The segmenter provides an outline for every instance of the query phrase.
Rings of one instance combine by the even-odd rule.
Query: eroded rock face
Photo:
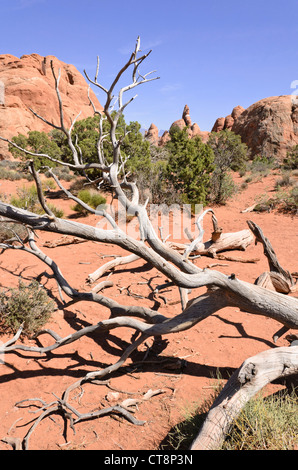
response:
[[[185,105],[183,112],[182,118],[184,121],[186,125],[191,127],[192,126],[192,122],[191,120],[189,106],[187,105]]]
[[[170,131],[173,127],[177,127],[181,130],[187,127],[187,131],[189,138],[200,137],[204,143],[207,142],[210,133],[206,131],[201,131],[199,125],[196,123],[192,123],[189,106],[185,104],[182,115],[182,118],[175,121],[170,125]],[[150,127],[145,133],[145,138],[155,145],[164,146],[170,139],[170,135],[169,131],[164,131],[162,136],[158,137],[159,134],[158,129],[153,123]]]
[[[214,124],[212,130],[212,132],[219,132],[223,130],[224,130],[225,120],[224,116],[219,118],[218,117]]]
[[[269,157],[273,157],[281,161],[285,158],[287,153],[293,146],[298,145],[298,98],[294,99],[293,95],[286,95],[266,98],[255,103],[246,109],[239,105],[233,108],[232,112],[228,116],[218,118],[212,128],[212,132],[219,132],[223,130],[230,130],[240,136],[243,143],[246,143],[250,150],[251,157],[258,155]],[[201,131],[199,127],[196,123],[192,123],[188,105],[185,105],[181,119],[174,121],[171,127],[176,126],[180,129],[187,128],[189,138],[200,136],[204,143],[208,141],[210,133]],[[171,138],[167,130],[163,136],[158,139],[158,145],[163,145]],[[157,128],[154,137],[156,143]]]
[[[292,95],[284,95],[263,99],[255,103],[245,110],[241,114],[234,123],[232,127],[232,131],[241,136],[242,142],[246,143],[251,150],[252,155],[260,155],[268,157],[274,157],[281,160],[286,156],[287,151],[291,149],[293,146],[298,144],[298,104],[294,102]]]
[[[154,123],[152,123],[149,128],[148,131],[145,132],[144,138],[148,140],[154,145],[158,146],[159,142],[159,131],[157,127]]]
[[[166,143],[170,141],[170,136],[169,131],[164,131],[162,135],[159,140],[159,146],[163,147]]]
[[[244,109],[242,106],[238,105],[239,106],[234,107],[230,115],[229,115],[225,117],[221,117],[216,120],[214,125],[212,129],[212,132],[219,132],[226,129],[231,130],[235,122],[242,113],[243,113]]]
[[[51,60],[58,77],[58,70],[61,69],[61,76],[59,88],[63,104],[64,119],[66,127],[70,126],[72,120],[81,112],[79,120],[93,115],[93,109],[87,96],[88,85],[85,79],[73,65],[67,64],[52,56],[43,57],[37,54],[25,55],[20,58],[6,54],[0,56],[0,81],[3,91],[0,97],[0,136],[10,139],[20,133],[25,135],[32,130],[49,132],[52,128],[32,114],[29,108],[32,108],[35,112],[56,125],[60,125],[59,109],[54,80],[51,69]],[[0,141],[0,158],[10,158],[6,143]],[[90,89],[90,96],[96,108],[101,111],[103,109],[95,95]]]
[[[245,110],[242,106],[238,105],[239,106],[234,107],[232,111],[231,116],[234,120],[235,121]]]
[[[199,126],[196,122],[192,124],[192,119],[191,121],[189,106],[185,105],[182,115],[182,118],[173,122],[170,128],[170,129],[176,126],[180,128],[178,129],[182,129],[188,126],[188,130],[187,130],[189,138],[193,138],[197,137],[197,136],[201,138],[203,142],[207,141],[209,137],[209,132],[205,131],[201,131]]]

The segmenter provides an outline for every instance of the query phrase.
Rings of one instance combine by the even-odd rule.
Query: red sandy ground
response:
[[[108,416],[79,423],[75,427],[76,433],[68,429],[66,442],[63,437],[63,420],[58,414],[41,422],[30,438],[29,448],[43,450],[72,449],[79,450],[158,450],[172,427],[185,419],[186,410],[192,410],[210,394],[218,373],[225,379],[247,358],[267,349],[278,346],[288,346],[288,342],[283,336],[275,346],[272,341],[273,334],[280,328],[280,324],[271,319],[241,312],[236,308],[225,308],[196,325],[192,329],[165,337],[155,347],[155,352],[159,349],[161,358],[178,358],[186,360],[185,367],[181,370],[179,360],[176,364],[156,363],[158,359],[152,351],[147,358],[151,363],[127,374],[123,370],[110,378],[110,386],[121,391],[119,401],[129,398],[139,398],[148,390],[162,389],[166,392],[140,404],[134,415],[138,419],[147,421],[145,425],[138,427],[122,418],[118,419]],[[37,408],[17,408],[15,402],[28,398],[40,398],[47,402],[54,401],[69,385],[87,373],[116,362],[129,342],[133,331],[118,327],[107,335],[97,333],[54,351],[49,356],[23,352],[5,354],[5,363],[1,365],[0,436],[23,437],[29,428],[29,422],[36,416],[28,412]],[[281,265],[290,272],[297,271],[297,217],[281,214],[275,211],[268,213],[240,213],[254,203],[256,196],[273,190],[277,175],[272,175],[250,185],[223,206],[214,208],[220,226],[228,233],[248,228],[245,220],[250,219],[257,223],[271,242]],[[38,244],[60,267],[65,277],[72,286],[80,290],[91,289],[86,283],[87,275],[111,259],[100,257],[106,254],[124,254],[120,247],[88,242],[51,249],[42,247],[43,242],[60,238],[59,234],[39,233]],[[105,290],[104,294],[124,304],[146,305],[152,308],[154,303],[149,297],[151,291],[148,285],[140,283],[152,277],[152,287],[163,283],[167,278],[153,269],[142,269],[145,263],[140,261],[129,265],[116,268],[110,279],[114,282],[114,286]],[[47,326],[63,337],[83,327],[109,317],[109,311],[102,306],[81,302],[65,310],[56,310]],[[27,283],[48,269],[36,258],[19,251],[8,251],[0,256],[0,287],[16,286],[20,274]],[[244,253],[235,251],[225,254],[246,259],[259,258],[255,263],[219,261],[223,266],[213,267],[227,274],[235,273],[239,279],[252,282],[269,267],[261,245],[251,244]],[[86,384],[83,390],[76,390],[71,399],[71,404],[83,413],[110,405],[105,396],[112,391],[105,386]],[[160,312],[170,318],[180,312],[178,288],[170,288],[164,293],[168,301],[167,305],[161,301]],[[1,181],[0,192],[10,194],[15,191],[16,183]],[[70,202],[60,198],[56,205],[63,208],[67,215],[73,214]],[[52,287],[54,295],[58,297],[58,290],[55,282],[43,276],[41,282],[48,288]],[[129,286],[132,292],[144,295],[145,300],[127,296],[120,288]],[[202,256],[194,262],[202,268],[217,261]],[[98,220],[93,215],[76,220],[95,225]],[[142,345],[134,359],[141,362],[145,354],[146,347]],[[204,241],[209,238],[208,225],[211,217],[206,216]],[[53,341],[49,336],[42,336],[39,341],[45,346]],[[190,298],[203,293],[204,289],[191,292]],[[275,390],[278,385],[269,385],[268,393]],[[0,442],[0,449],[10,449],[6,444]],[[9,339],[9,335],[5,335],[0,338],[4,342]],[[26,339],[25,343],[35,345],[34,341]],[[236,182],[242,183],[239,177]]]

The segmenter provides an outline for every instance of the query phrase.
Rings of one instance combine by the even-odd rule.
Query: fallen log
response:
[[[240,368],[232,375],[210,409],[206,419],[197,436],[192,443],[190,449],[193,450],[219,450],[229,432],[233,421],[239,414],[246,403],[259,391],[266,385],[279,378],[284,377],[298,373],[298,346],[292,346],[290,347],[282,347],[262,352],[244,361]]]
[[[194,249],[190,253],[197,255],[205,255],[209,256],[216,257],[217,253],[222,251],[235,250],[240,250],[244,251],[254,240],[252,233],[248,229],[233,233],[221,233],[215,240],[214,231],[210,240],[203,242],[197,243]],[[167,242],[167,245],[171,248],[176,250],[180,252],[184,252],[188,248],[185,244],[174,242]]]

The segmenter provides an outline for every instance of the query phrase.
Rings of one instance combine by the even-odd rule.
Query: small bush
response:
[[[238,192],[238,186],[234,182],[231,173],[228,172],[219,174],[216,168],[212,175],[210,185],[210,191],[209,198],[210,202],[224,205],[227,201],[230,198]]]
[[[60,166],[58,166],[54,168],[53,167],[52,171],[57,177],[59,180],[68,182],[74,179],[75,177],[74,173],[70,171],[68,167]],[[48,170],[45,174],[45,176],[50,177],[51,175],[49,171]]]
[[[271,170],[277,167],[277,164],[274,158],[269,158],[260,156],[256,156],[252,161],[247,164],[247,170],[251,173],[250,177],[250,181],[255,181],[260,179],[269,175]]]
[[[44,214],[44,211],[41,206],[38,199],[36,186],[34,184],[28,188],[24,186],[17,191],[17,196],[12,196],[10,200],[10,204],[18,208],[25,209],[31,212],[38,214]],[[52,211],[56,217],[63,217],[64,213],[62,209],[57,208],[53,204],[48,204],[48,206]],[[47,183],[51,186],[52,180],[48,180],[48,183],[46,181],[43,185],[46,190],[47,188]]]
[[[32,212],[37,212],[38,199],[37,192],[37,191],[34,185],[28,188],[24,186],[17,190],[17,196],[13,195],[10,200],[10,204],[18,208],[24,209],[28,210]],[[41,211],[41,207],[39,207],[38,213],[42,212]]]
[[[78,192],[78,198],[88,205],[94,209],[96,209],[99,205],[103,205],[106,203],[106,199],[101,194],[96,191],[92,190],[83,189]],[[78,203],[72,208],[72,209],[77,212],[82,214],[86,214],[89,212]]]
[[[20,173],[18,171],[12,170],[2,167],[0,169],[0,179],[4,180],[15,181],[24,178],[24,176]]]
[[[28,336],[31,336],[37,332],[49,319],[51,314],[55,308],[55,303],[48,296],[45,290],[36,280],[27,285],[20,279],[18,288],[9,289],[5,291],[0,291],[0,319],[3,328],[11,330],[14,334],[18,330],[21,324],[23,324],[23,333]]]
[[[85,178],[77,177],[71,184],[69,188],[69,190],[73,195],[77,196],[79,192],[79,191],[83,190],[86,182],[86,180]]]
[[[295,145],[292,150],[287,153],[287,157],[284,160],[282,166],[283,169],[289,170],[293,170],[298,169],[298,145]]]
[[[298,186],[294,186],[290,191],[283,193],[285,192],[280,192],[279,201],[281,205],[281,210],[285,212],[297,213],[298,211]]]
[[[55,217],[59,218],[63,218],[64,216],[64,211],[62,209],[58,208],[52,204],[50,203],[48,203],[47,206],[52,212],[53,213]]]
[[[285,187],[290,186],[293,184],[293,180],[292,180],[290,172],[286,172],[278,179],[277,180],[275,184],[275,189],[277,190],[281,187]]]
[[[295,214],[298,212],[298,185],[286,190],[282,190],[279,186],[279,188],[270,198],[265,194],[261,195],[258,199],[257,205],[255,206],[254,211],[260,212],[264,211],[268,211],[268,212],[272,209],[276,209],[281,212],[285,212]]]
[[[1,222],[0,227],[0,243],[9,243],[13,244],[12,240],[18,237],[22,240],[25,241],[27,238],[28,234],[26,229],[24,225],[16,223],[5,222]]]

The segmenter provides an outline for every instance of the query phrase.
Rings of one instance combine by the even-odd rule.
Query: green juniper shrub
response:
[[[51,157],[59,159],[61,157],[61,153],[59,148],[56,142],[50,139],[50,138],[45,132],[33,131],[29,131],[27,138],[25,135],[21,134],[12,138],[12,141],[20,147],[33,153],[46,154]],[[51,162],[48,158],[41,156],[33,156],[29,155],[10,144],[9,149],[14,158],[20,158],[24,161],[33,160],[37,170],[44,166],[53,167],[57,165],[53,162]]]
[[[205,204],[208,199],[210,186],[210,176],[214,168],[214,154],[210,146],[204,144],[200,138],[189,139],[186,126],[183,130],[176,126],[172,126],[170,130],[170,141],[166,144],[170,155],[168,161],[166,175],[167,180],[172,184],[176,192],[182,196],[182,202],[193,205],[198,204]]]
[[[142,133],[140,131],[141,125],[135,121],[126,124],[124,115],[120,115],[117,125],[117,136],[122,136],[121,153],[123,160],[127,160],[125,167],[126,171],[130,171],[133,175],[142,168],[144,169],[150,165],[150,153],[149,149],[150,145],[148,141],[144,140]],[[99,137],[99,125],[100,119],[98,115],[93,116],[76,122],[73,130],[73,144],[77,138],[85,162],[92,163],[98,163],[98,150],[97,146]],[[50,137],[59,149],[60,155],[60,159],[66,162],[72,162],[72,155],[70,149],[67,144],[66,137],[59,131],[55,130],[51,132]],[[110,129],[110,125],[107,120],[103,120],[102,125],[103,132],[106,136],[103,142],[103,155],[108,163],[112,163],[112,147],[109,133]],[[94,178],[100,176],[101,172],[96,169],[89,169],[88,174]],[[115,112],[112,112],[113,117]]]
[[[218,132],[212,132],[209,137],[208,144],[213,151],[214,155],[214,164],[215,168],[212,174],[210,185],[211,186],[209,201],[218,204],[225,204],[226,200],[230,197],[237,191],[237,187],[234,183],[231,174],[232,171],[237,171],[241,173],[245,170],[249,154],[247,145],[241,142],[241,137],[229,130],[225,130]]]

